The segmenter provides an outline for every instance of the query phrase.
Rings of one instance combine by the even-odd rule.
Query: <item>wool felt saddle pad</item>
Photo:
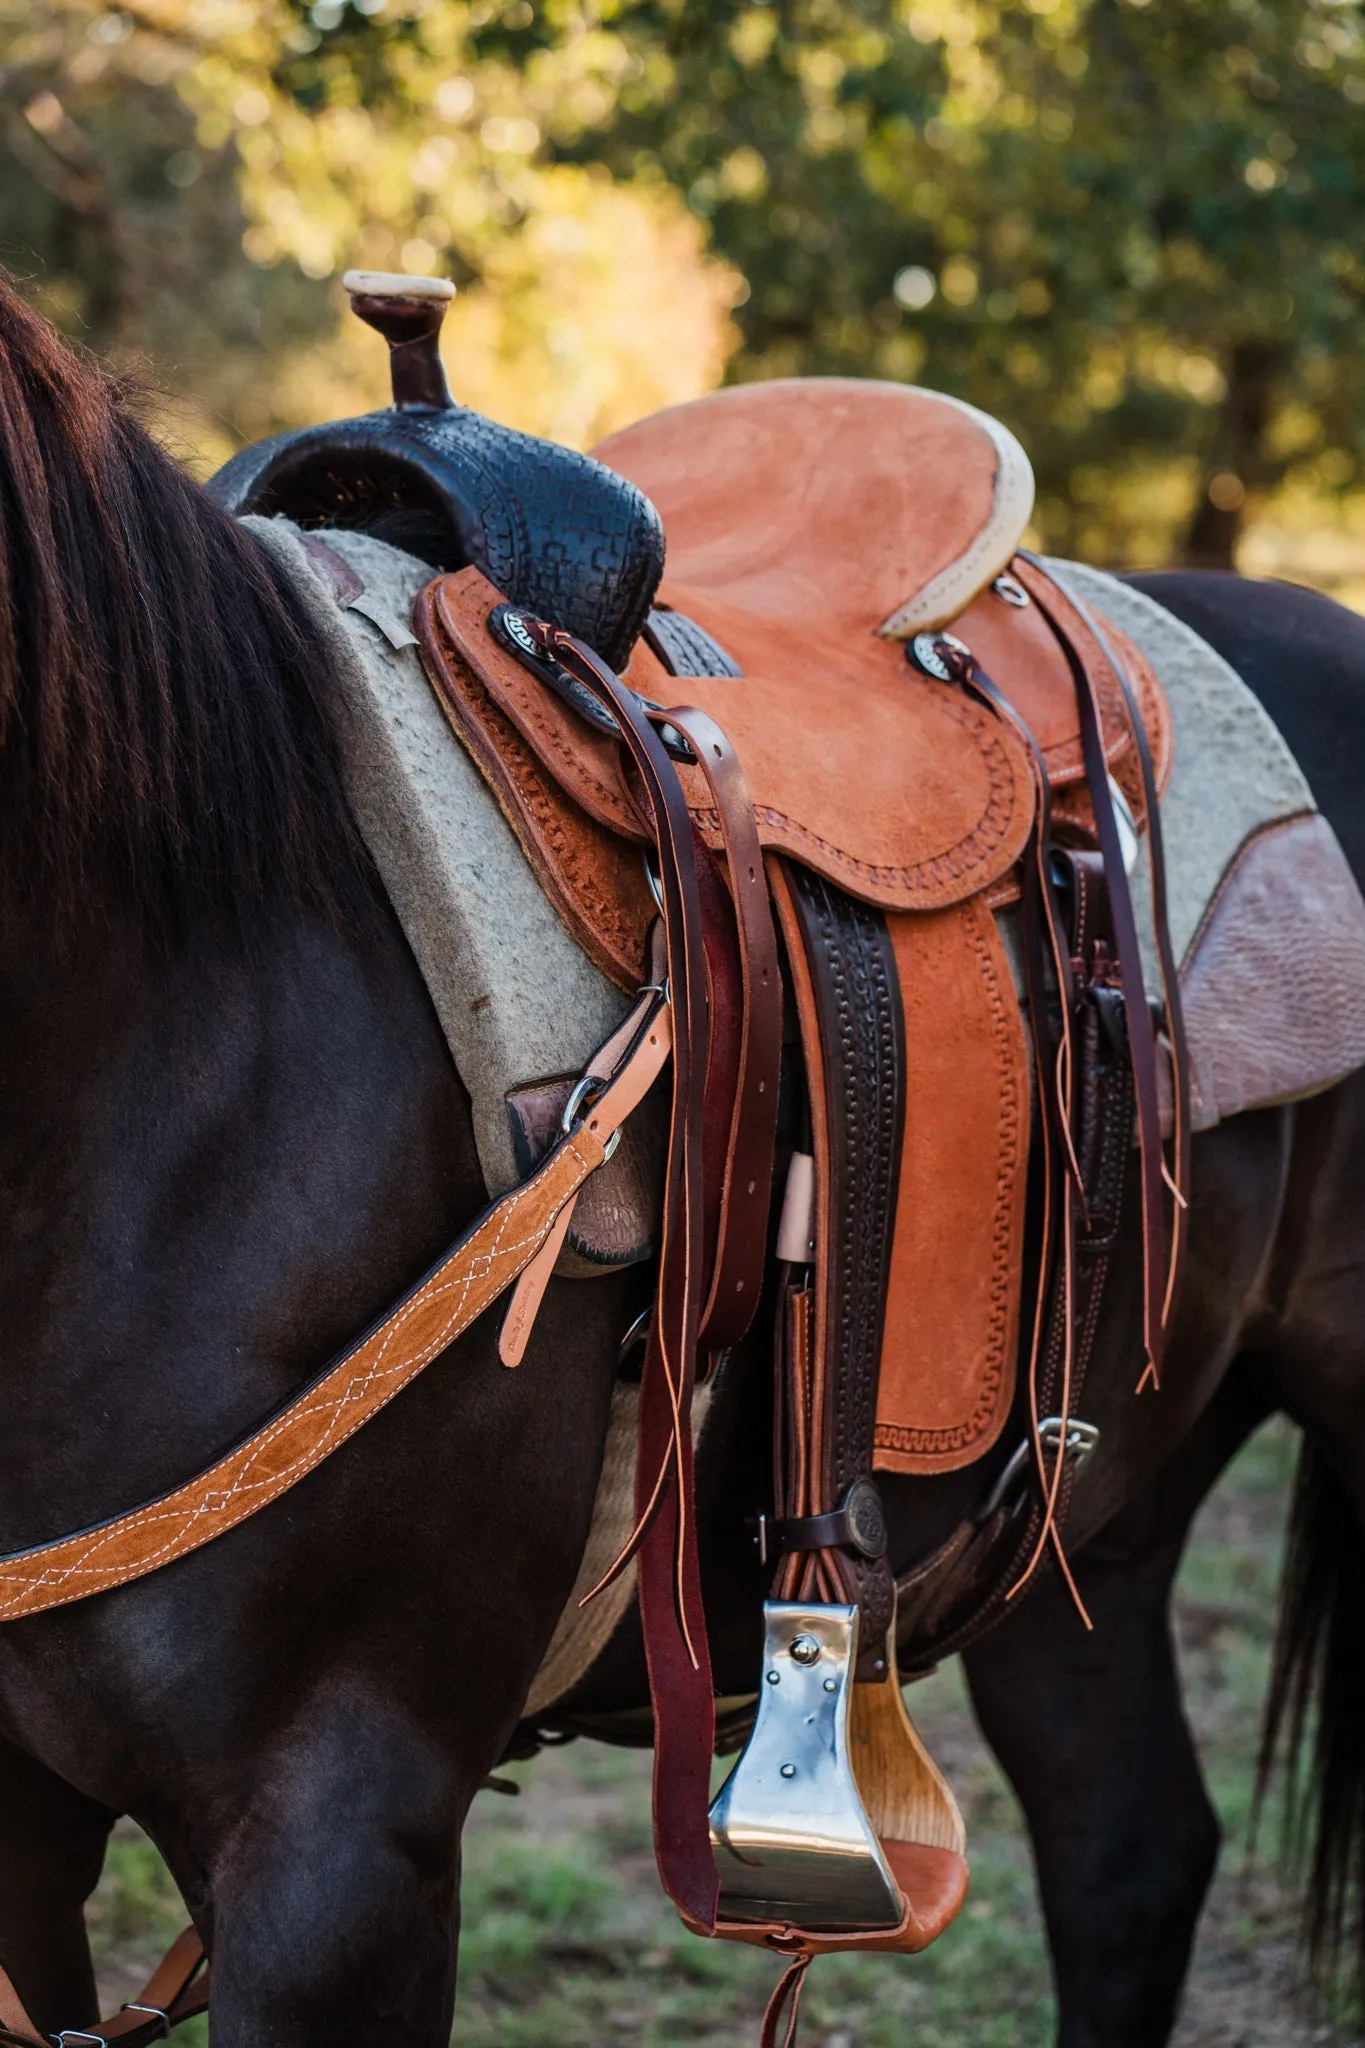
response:
[[[330,651],[339,687],[350,800],[426,984],[472,1104],[475,1143],[491,1197],[519,1178],[507,1097],[530,1082],[578,1070],[624,1014],[627,999],[581,952],[551,908],[482,776],[461,747],[431,693],[409,623],[413,601],[432,575],[426,564],[359,533],[328,530],[325,545],[353,574],[340,589],[321,551],[289,521],[252,518],[244,522],[292,577]],[[1161,803],[1170,893],[1170,925],[1184,990],[1198,1129],[1244,1110],[1317,1093],[1365,1062],[1365,909],[1338,847],[1284,741],[1257,700],[1217,653],[1143,594],[1080,564],[1049,563],[1059,581],[1126,631],[1162,680],[1174,732],[1172,765]],[[617,1389],[591,1539],[576,1585],[527,1708],[536,1713],[564,1694],[590,1665],[632,1599],[629,1572],[583,1612],[576,1606],[630,1530],[635,1432],[634,1388]],[[1136,903],[1146,904],[1144,849],[1134,878]],[[1144,971],[1155,986],[1154,940],[1146,929]],[[1291,925],[1298,938],[1288,955],[1279,937]]]

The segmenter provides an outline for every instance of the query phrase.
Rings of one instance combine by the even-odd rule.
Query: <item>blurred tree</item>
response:
[[[381,15],[382,2],[251,0],[0,0],[0,259],[29,281],[46,310],[105,352],[156,377],[163,432],[203,468],[222,458],[237,439],[386,401],[383,347],[344,315],[336,275],[347,264],[453,274],[465,289],[447,325],[455,390],[517,424],[579,442],[717,383],[736,337],[728,311],[742,283],[732,269],[706,254],[704,228],[665,184],[547,161],[540,142],[549,107],[599,118],[612,99],[614,66],[630,61],[612,38],[576,35],[530,70],[468,46],[469,6],[441,1]]]
[[[607,125],[576,145],[638,175],[651,165],[682,190],[750,284],[736,375],[808,370],[915,376],[999,412],[1025,439],[1040,477],[1039,523],[1047,541],[1115,559],[1158,559],[1176,538],[1188,559],[1229,565],[1246,505],[1294,478],[1334,491],[1355,481],[1365,449],[1365,367],[1358,336],[1365,282],[1365,47],[1360,0],[785,0],[738,7],[705,0],[621,0],[612,29],[635,56]],[[495,18],[478,39],[492,48],[502,32]]]
[[[1354,343],[1365,286],[1365,25],[1358,0],[310,0],[0,0],[0,256],[33,270],[54,309],[101,346],[152,356],[163,380],[189,395],[198,447],[382,399],[379,352],[340,318],[335,274],[345,262],[450,272],[464,288],[447,329],[455,388],[501,416],[577,442],[718,380],[739,331],[729,375],[837,372],[920,379],[998,411],[1022,435],[1038,469],[1042,538],[1107,560],[1230,560],[1247,512],[1274,494],[1346,491],[1365,456],[1365,371]]]

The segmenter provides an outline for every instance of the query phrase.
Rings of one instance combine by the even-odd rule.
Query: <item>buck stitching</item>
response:
[[[290,1426],[309,1415],[340,1414],[360,1401],[383,1369],[384,1359],[404,1323],[458,1285],[439,1276],[458,1260],[473,1253],[470,1270],[458,1284],[461,1298],[435,1339],[413,1356],[406,1379],[423,1369],[481,1312],[485,1302],[460,1324],[461,1311],[476,1283],[488,1275],[499,1261],[513,1264],[526,1248],[542,1244],[564,1204],[562,1200],[538,1230],[508,1246],[501,1242],[514,1217],[569,1154],[586,1176],[594,1167],[571,1138],[564,1149],[518,1191],[518,1198],[509,1204],[487,1249],[474,1253],[470,1243],[453,1253],[442,1269],[376,1335],[384,1340],[362,1377],[352,1377],[341,1394],[319,1399],[349,1361],[344,1359],[309,1395],[305,1393],[270,1426],[227,1457],[247,1460],[229,1489],[177,1508],[169,1501],[156,1513],[128,1516],[85,1539],[85,1548],[66,1566],[23,1576],[15,1567],[0,1569],[0,1583],[20,1579],[20,1591],[0,1606],[20,1609],[35,1592],[57,1588],[76,1576],[103,1576],[89,1561],[102,1546],[118,1539],[135,1516],[145,1529],[160,1521],[179,1520],[181,1529],[159,1550],[141,1555],[106,1580],[112,1586],[149,1571],[180,1543],[182,1535],[207,1515],[223,1522],[236,1500],[239,1510],[225,1526],[232,1527],[253,1510],[247,1494],[264,1493],[260,1507],[279,1495],[356,1432],[376,1409],[371,1406],[338,1436],[329,1425],[323,1436],[273,1480],[253,1481],[247,1476],[262,1451]],[[402,1365],[390,1369],[397,1382],[380,1406],[405,1383]]]

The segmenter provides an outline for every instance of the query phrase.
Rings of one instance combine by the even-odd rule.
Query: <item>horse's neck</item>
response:
[[[391,920],[378,915],[358,939],[288,909],[267,920],[251,945],[206,931],[180,950],[156,950],[116,907],[88,917],[80,935],[43,933],[40,908],[0,920],[0,1325],[6,1333],[0,1414],[11,1478],[0,1505],[0,1547],[59,1533],[182,1478],[341,1346],[415,1276],[483,1199],[465,1104],[419,978]]]

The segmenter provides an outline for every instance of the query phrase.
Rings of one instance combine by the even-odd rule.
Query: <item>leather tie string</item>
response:
[[[1187,1226],[1190,1134],[1189,1072],[1177,971],[1167,929],[1165,868],[1158,793],[1144,727],[1127,672],[1086,607],[1063,592],[1034,556],[1021,554],[1016,569],[1066,656],[1076,683],[1084,760],[1111,899],[1132,1064],[1142,1166],[1144,1241],[1144,1318],[1147,1358],[1139,1386],[1158,1382],[1173,1313]],[[1155,1029],[1146,998],[1135,917],[1108,782],[1099,705],[1092,672],[1098,665],[1108,669],[1116,681],[1131,727],[1143,783],[1153,907],[1166,1029],[1171,1049],[1174,1108],[1174,1171],[1167,1169],[1160,1130]],[[1172,1191],[1173,1211],[1168,1242],[1163,1187]],[[1083,660],[1077,645],[1089,645],[1092,660]]]
[[[798,2032],[800,2001],[806,1973],[813,1955],[806,1951],[797,1955],[790,1963],[772,1994],[765,2012],[759,2048],[795,2048]],[[785,2010],[787,2016],[786,2025],[779,2042],[778,2030]]]

